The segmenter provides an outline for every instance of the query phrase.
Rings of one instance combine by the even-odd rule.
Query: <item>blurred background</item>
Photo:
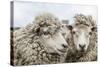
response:
[[[39,2],[28,2],[18,1],[14,1],[14,5],[13,8],[14,6],[14,11],[13,22],[12,22],[14,27],[18,27],[17,28],[25,26],[29,23],[33,23],[32,22],[34,19],[36,15],[37,17],[37,15],[42,13],[47,12],[51,13],[58,17],[63,23],[69,24],[73,23],[74,18],[73,20],[73,18],[75,15],[76,14],[92,15],[94,19],[98,20],[97,19],[97,7],[93,5],[78,5],[68,4],[64,4],[60,3],[62,4],[51,3],[47,3],[43,2],[45,3],[41,2],[43,3]]]

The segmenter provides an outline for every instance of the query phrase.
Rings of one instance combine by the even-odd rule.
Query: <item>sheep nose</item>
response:
[[[79,44],[79,46],[82,50],[83,49],[85,48],[85,44],[83,45]]]
[[[64,48],[67,48],[68,47],[67,44],[62,44],[63,49]]]

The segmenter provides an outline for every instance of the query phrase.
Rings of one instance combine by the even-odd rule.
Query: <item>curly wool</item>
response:
[[[39,40],[39,36],[38,33],[37,28],[42,27],[48,27],[48,25],[53,25],[51,26],[59,27],[60,24],[57,22],[59,22],[57,18],[56,18],[51,14],[50,14],[46,13],[48,14],[43,14],[36,17],[34,22],[34,25],[33,23],[26,26],[14,32],[13,33],[13,40],[14,44],[10,44],[13,46],[14,52],[14,58],[12,58],[13,60],[13,65],[23,65],[38,64],[47,64],[60,63],[64,62],[64,58],[66,58],[66,54],[62,56],[58,54],[52,53],[48,53],[46,47],[42,46],[44,45],[40,43],[42,42]],[[50,33],[49,35],[51,35]]]
[[[96,26],[97,23],[96,22],[91,15],[86,15],[80,14],[76,14],[74,17],[75,24],[82,24],[90,26],[92,26],[96,27],[97,25]]]

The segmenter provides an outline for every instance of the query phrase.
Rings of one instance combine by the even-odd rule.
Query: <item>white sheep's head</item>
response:
[[[86,52],[88,48],[90,39],[90,35],[92,34],[92,30],[95,28],[93,27],[88,26],[81,24],[74,26],[72,30],[72,34],[74,43],[77,50],[77,51],[82,52]]]
[[[37,34],[39,35],[41,43],[46,47],[48,52],[51,53],[55,53],[62,54],[66,53],[66,52],[68,49],[68,45],[66,41],[62,35],[63,34],[59,31],[61,30],[60,27],[54,26],[50,26],[46,27],[41,27],[37,29]]]
[[[56,53],[61,54],[65,53],[68,47],[68,45],[66,41],[62,35],[63,34],[59,31],[62,30],[59,28],[61,28],[60,24],[61,24],[58,18],[53,15],[49,13],[45,13],[43,14],[42,14],[36,17],[34,23],[35,21],[36,25],[33,30],[34,30],[34,32],[38,35],[40,40],[44,47],[45,46],[46,47],[48,52],[52,53]]]

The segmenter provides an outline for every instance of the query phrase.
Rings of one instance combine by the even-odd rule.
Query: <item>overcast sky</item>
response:
[[[15,1],[14,4],[14,27],[21,27],[27,25],[28,23],[32,23],[32,21],[33,21],[35,16],[42,13],[43,12],[47,12],[52,13],[57,16],[60,20],[64,19],[68,19],[71,24],[73,21],[73,16],[78,13],[79,15],[81,13],[87,15],[92,15],[96,20],[97,18],[97,7],[95,6],[81,5],[76,5],[62,4],[48,3],[44,3],[30,2],[23,2]]]

